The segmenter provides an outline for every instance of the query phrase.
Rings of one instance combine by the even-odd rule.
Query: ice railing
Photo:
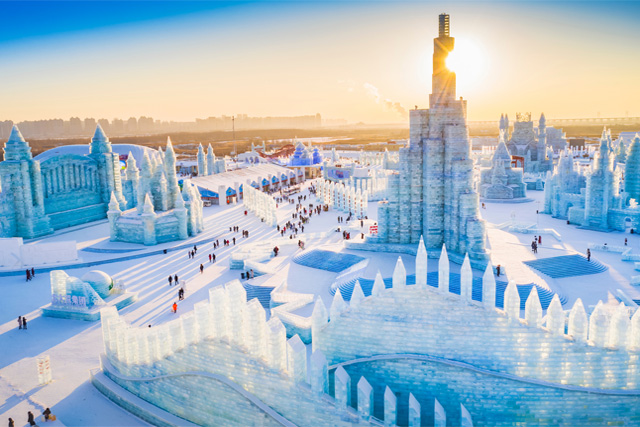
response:
[[[360,377],[357,386],[357,392],[353,397],[351,391],[351,379],[343,367],[338,367],[334,375],[335,381],[334,396],[329,395],[329,365],[322,350],[314,350],[307,366],[307,349],[297,334],[287,340],[285,327],[276,316],[267,321],[265,311],[256,298],[246,302],[246,290],[237,279],[222,286],[209,290],[209,300],[196,303],[193,311],[182,315],[174,320],[151,329],[143,328],[134,328],[121,319],[115,306],[101,309],[101,323],[106,357],[115,366],[123,367],[127,372],[122,373],[131,376],[137,365],[149,366],[203,340],[220,340],[241,349],[255,360],[285,375],[293,383],[307,383],[318,398],[330,402],[336,408],[353,412],[353,405],[357,404],[357,414],[364,420],[376,425],[381,423],[373,417],[374,390],[365,377]],[[384,416],[386,425],[395,425],[397,418],[397,397],[387,386],[384,393]],[[420,403],[409,394],[409,426],[420,426]],[[434,425],[444,427],[446,423],[446,414],[436,399]],[[472,426],[469,413],[461,403],[461,418]],[[256,371],[264,369],[260,364],[255,364]],[[216,353],[207,355],[212,359],[216,358]]]
[[[591,250],[614,253],[621,253],[621,261],[634,262],[634,270],[640,270],[640,254],[636,254],[632,253],[632,248],[628,246],[621,246],[602,244],[598,244],[590,243],[586,246]],[[636,275],[630,277],[630,284],[636,286],[640,285],[640,275]]]
[[[509,281],[504,294],[504,308],[500,309],[495,306],[496,296],[496,284],[491,263],[487,267],[482,280],[482,302],[472,300],[472,284],[473,276],[468,255],[465,258],[460,271],[460,295],[451,292],[449,288],[449,263],[446,247],[443,246],[439,262],[438,286],[433,292],[460,299],[466,305],[478,309],[483,306],[495,316],[506,316],[512,320],[511,327],[524,326],[537,329],[547,334],[553,334],[565,338],[570,345],[580,345],[585,344],[610,350],[640,352],[640,310],[636,310],[630,320],[629,314],[633,309],[622,302],[610,313],[600,300],[589,317],[582,302],[578,297],[567,317],[557,294],[553,298],[544,316],[536,286],[532,287],[531,292],[526,301],[524,318],[520,317],[520,298],[515,281]],[[357,280],[349,303],[344,300],[339,289],[337,289],[327,316],[325,307],[321,300],[316,301],[312,318],[312,342],[315,346],[316,336],[320,330],[330,325],[329,320],[338,318],[350,310],[356,310],[365,298],[360,284]],[[406,270],[399,256],[392,276],[392,289],[410,289],[433,288],[426,285],[427,269],[426,248],[421,240],[416,258],[416,286],[406,286]],[[378,272],[369,298],[376,298],[386,290],[382,275]]]
[[[363,217],[367,214],[368,206],[368,193],[365,189],[364,193],[359,189],[356,190],[352,187],[346,186],[343,184],[321,179],[315,180],[316,192],[316,197],[317,201],[328,206],[341,211],[353,213],[357,217]]]

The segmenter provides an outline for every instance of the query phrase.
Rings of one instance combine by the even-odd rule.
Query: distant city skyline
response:
[[[451,35],[456,38],[456,60],[450,62],[458,76],[458,94],[469,101],[469,120],[497,120],[502,112],[531,111],[536,118],[543,110],[548,118],[640,116],[640,84],[636,83],[640,60],[636,44],[640,37],[640,2],[539,2],[535,1],[440,3],[400,2],[310,2],[0,2],[0,14],[5,18],[0,29],[0,78],[4,84],[0,120],[20,121],[76,117],[123,118],[146,116],[163,121],[183,122],[241,111],[252,117],[322,115],[322,119],[345,119],[350,122],[381,123],[408,122],[406,112],[415,106],[425,107],[429,91],[431,39],[438,33],[433,17],[444,11],[452,15]]]

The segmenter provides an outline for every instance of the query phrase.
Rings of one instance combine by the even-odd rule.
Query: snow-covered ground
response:
[[[23,276],[0,277],[0,349],[0,419],[14,418],[16,425],[25,425],[28,410],[39,415],[46,406],[67,426],[87,426],[110,425],[128,426],[147,425],[102,396],[89,382],[89,370],[98,366],[103,346],[99,323],[40,317],[40,309],[50,302],[49,275],[43,273],[26,283]],[[67,269],[69,275],[80,277],[88,271],[98,269],[126,282],[128,290],[139,293],[138,301],[120,312],[126,321],[141,327],[155,326],[173,318],[170,307],[177,298],[177,288],[168,284],[167,276],[177,274],[182,284],[186,283],[186,298],[179,302],[178,312],[191,311],[195,303],[207,298],[209,289],[240,277],[240,271],[229,269],[229,258],[235,247],[275,238],[280,234],[250,214],[245,217],[243,205],[205,207],[205,232],[186,241],[168,243],[151,248],[136,245],[108,242],[108,224],[103,222],[48,237],[40,241],[77,240],[80,257],[84,262],[117,261],[91,267]],[[640,251],[640,236],[615,232],[609,233],[582,230],[546,215],[536,215],[536,209],[541,209],[542,192],[528,192],[533,202],[518,204],[487,204],[481,213],[488,223],[487,228],[493,263],[505,266],[509,277],[519,283],[529,283],[539,278],[522,261],[538,258],[585,252],[588,243],[623,245],[625,236],[630,246]],[[589,306],[607,297],[607,293],[621,289],[634,299],[640,298],[640,292],[628,282],[634,274],[634,264],[621,261],[620,254],[594,252],[591,256],[610,267],[606,272],[594,275],[548,280],[546,285],[568,297],[569,307],[578,296]],[[298,265],[290,260],[299,251],[294,247],[282,249],[280,255],[270,261],[278,274],[253,278],[254,284],[275,286],[286,280],[290,291],[317,294],[329,307],[331,300],[328,287],[337,274]],[[531,252],[530,245],[533,235],[504,232],[494,226],[511,220],[513,212],[518,222],[538,223],[540,228],[554,228],[561,236],[561,241],[545,234],[537,254]],[[398,254],[348,251],[371,259],[364,276],[372,279],[379,269],[384,277],[391,276]],[[342,212],[331,211],[313,216],[305,228],[305,233],[326,232],[337,226],[337,216],[347,216]],[[37,385],[36,357],[50,355],[54,382],[42,387]],[[310,240],[305,250],[316,248],[343,250],[341,233],[330,233],[327,238]],[[233,239],[237,244],[215,250],[216,264],[209,263],[208,254],[213,252],[212,239]],[[279,224],[285,223],[294,211],[294,205],[281,203],[278,212]],[[414,256],[401,255],[408,273],[414,273]],[[371,202],[365,228],[376,220],[376,204]],[[17,319],[20,314],[28,318],[28,330],[17,330]],[[188,259],[186,246],[190,247],[199,242],[196,259]],[[147,252],[182,246],[186,248],[145,257]],[[249,231],[249,238],[242,238],[240,233],[229,232],[230,226]],[[359,221],[354,223],[352,236],[358,239]],[[429,271],[437,269],[437,259],[429,260]],[[305,189],[306,203],[315,202]],[[452,265],[451,272],[457,272],[460,266]],[[203,275],[198,269],[201,263],[205,267]],[[118,249],[114,254],[100,251]],[[305,240],[304,233],[297,238]],[[483,272],[473,271],[479,277]]]

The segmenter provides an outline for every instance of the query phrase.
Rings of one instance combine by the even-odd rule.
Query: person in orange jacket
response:
[[[175,314],[177,311],[177,304],[175,301],[172,306],[172,309]]]

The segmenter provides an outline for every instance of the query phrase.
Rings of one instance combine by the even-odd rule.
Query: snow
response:
[[[46,406],[67,426],[127,425],[147,425],[108,400],[89,383],[89,370],[99,366],[99,354],[104,353],[100,323],[40,317],[40,309],[51,301],[49,274],[36,271],[35,279],[27,283],[22,275],[2,277],[0,286],[3,302],[0,316],[0,394],[0,418],[13,417],[20,426],[29,410],[38,416]],[[138,301],[120,312],[121,318],[137,328],[155,328],[175,318],[169,307],[174,301],[178,302],[178,314],[193,311],[195,304],[208,298],[209,290],[239,277],[239,271],[229,269],[230,256],[237,248],[279,237],[279,232],[251,214],[245,216],[242,203],[204,208],[205,231],[184,241],[164,243],[150,248],[131,244],[109,242],[109,225],[102,221],[62,231],[38,240],[46,243],[76,240],[81,261],[95,265],[64,269],[69,275],[80,277],[92,270],[101,270],[115,279],[126,281],[127,290],[139,294]],[[632,298],[640,298],[638,290],[629,283],[634,272],[634,263],[622,261],[620,254],[594,251],[591,256],[610,268],[600,274],[560,279],[540,278],[521,261],[577,253],[584,254],[589,243],[623,245],[625,236],[630,247],[640,254],[640,236],[616,232],[606,233],[579,229],[560,220],[535,212],[543,198],[543,192],[528,192],[534,202],[515,204],[487,204],[479,213],[488,221],[488,239],[493,265],[501,264],[506,269],[506,279],[521,283],[535,282],[567,296],[570,308],[579,297],[589,313],[598,300],[607,300],[607,293],[620,289]],[[267,262],[277,273],[252,279],[248,283],[274,286],[286,281],[289,291],[312,294],[319,296],[325,307],[331,307],[333,298],[328,289],[337,274],[295,264],[290,260],[299,250],[294,247],[283,248],[279,255]],[[354,254],[371,259],[363,276],[372,280],[379,270],[383,277],[391,277],[400,256],[401,264],[408,274],[413,274],[416,268],[415,257],[403,254],[364,252],[344,249],[340,233],[329,233],[325,238],[311,240],[306,249],[320,248]],[[536,255],[529,248],[531,235],[504,231],[495,226],[511,220],[512,211],[519,222],[537,223],[540,228],[555,229],[561,236],[561,242],[545,235]],[[336,217],[345,215],[335,209],[313,216],[298,239],[305,240],[305,234],[330,231],[338,225]],[[43,354],[51,357],[53,383],[38,387],[35,359]],[[221,246],[215,251],[217,262],[209,263],[208,254],[213,252],[211,241],[237,237],[237,245]],[[292,218],[294,204],[279,204],[277,215],[279,225]],[[181,286],[186,286],[185,301],[177,301],[177,287],[168,285],[167,276],[178,274]],[[365,229],[376,220],[376,206],[374,202],[368,206],[368,220]],[[233,224],[250,231],[249,239],[228,230]],[[18,330],[16,318],[20,315],[28,317],[28,330]],[[301,355],[303,343],[294,337],[287,343]],[[317,390],[326,388],[324,372],[318,372]],[[195,243],[199,247],[195,259],[188,259],[187,252]],[[438,268],[438,259],[429,259],[426,268],[431,272]],[[355,231],[361,229],[359,221],[339,225]],[[310,370],[317,366],[324,356],[318,353],[311,361]],[[313,305],[309,305],[296,312],[304,316],[310,316]],[[275,335],[283,333],[280,326],[275,322],[268,324]],[[273,359],[281,357],[283,348],[271,348]],[[450,272],[460,272],[461,266],[451,263]],[[299,194],[307,195],[307,203],[316,203],[306,190]],[[472,270],[474,276],[481,277],[485,271]],[[534,317],[538,320],[537,310],[531,309]],[[204,274],[199,271],[200,263],[204,266]]]

